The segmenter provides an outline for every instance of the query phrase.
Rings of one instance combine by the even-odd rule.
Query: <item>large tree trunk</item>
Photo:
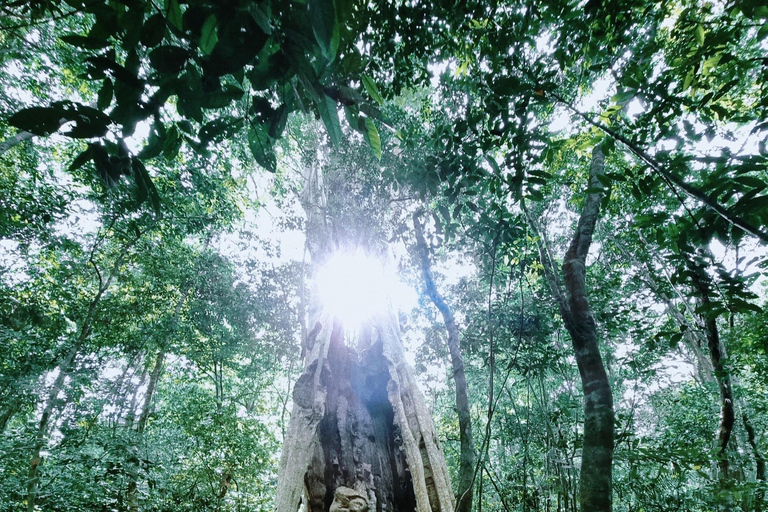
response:
[[[589,189],[593,192],[588,193],[574,236],[566,253],[562,269],[563,277],[562,284],[555,268],[548,242],[545,235],[532,215],[526,211],[529,223],[539,236],[538,244],[540,259],[545,271],[545,277],[556,300],[566,328],[571,336],[574,353],[581,379],[584,398],[584,426],[582,456],[580,476],[580,498],[581,510],[585,512],[609,512],[612,507],[612,462],[614,447],[614,413],[611,387],[599,349],[595,323],[588,301],[586,282],[586,260],[599,212],[603,186],[599,178],[604,174],[604,157],[600,146],[595,146],[590,169]]]
[[[304,341],[304,370],[294,387],[292,412],[280,462],[276,502],[276,512],[296,512],[302,502],[308,512],[321,512],[345,510],[380,512],[416,511],[421,512],[453,512],[454,504],[448,472],[432,421],[411,369],[405,360],[401,343],[398,317],[392,309],[383,312],[364,328],[353,346],[341,324],[322,309],[317,292],[313,289],[309,309],[310,331]],[[320,170],[312,168],[305,184],[302,202],[307,216],[308,246],[314,267],[327,258],[332,244],[325,216],[325,197]]]
[[[414,214],[413,219],[417,245],[416,249],[420,260],[421,268],[427,294],[442,315],[448,334],[447,342],[452,363],[456,397],[456,404],[459,422],[460,438],[460,462],[456,512],[471,512],[473,499],[473,486],[475,475],[476,456],[473,437],[467,383],[464,363],[459,341],[459,330],[451,309],[437,289],[434,280],[429,259],[429,250],[423,235],[423,228],[418,214]]]

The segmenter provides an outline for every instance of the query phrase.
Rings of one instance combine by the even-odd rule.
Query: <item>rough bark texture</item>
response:
[[[571,337],[584,395],[584,431],[580,477],[580,496],[581,510],[592,512],[606,512],[612,509],[612,462],[614,446],[614,412],[611,388],[599,348],[595,323],[588,301],[586,282],[586,259],[590,246],[602,199],[602,192],[590,192],[587,196],[574,236],[566,253],[562,269],[564,279],[562,285],[557,275],[547,241],[533,216],[526,212],[530,224],[540,235],[538,244],[540,257],[550,289],[557,302],[565,325]],[[604,157],[601,149],[598,145],[594,150],[590,170],[589,189],[603,189],[599,177],[604,174]]]
[[[453,512],[454,502],[446,464],[427,408],[402,350],[398,317],[391,308],[372,320],[359,336],[355,347],[348,345],[343,326],[320,307],[317,291],[313,290],[309,310],[310,330],[304,343],[304,371],[294,387],[292,413],[282,452],[276,497],[276,512],[295,512],[303,502],[308,512],[324,512],[329,510],[339,489],[346,488],[365,498],[368,510],[379,512],[417,511],[422,512]],[[319,169],[312,169],[308,175],[301,203],[307,215],[308,246],[314,266],[326,258],[332,245],[325,217],[325,194]]]
[[[459,330],[451,309],[436,288],[429,260],[429,250],[423,235],[423,229],[418,214],[414,214],[413,219],[417,245],[416,249],[419,257],[427,294],[442,315],[448,334],[447,342],[453,368],[460,435],[460,462],[456,512],[471,512],[473,500],[473,483],[476,460],[466,377],[464,363],[459,341]]]

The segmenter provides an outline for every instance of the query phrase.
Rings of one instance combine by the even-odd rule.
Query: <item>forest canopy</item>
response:
[[[768,315],[765,311],[768,231],[768,8],[761,2],[547,0],[543,2],[292,0],[9,0],[0,8],[0,510],[253,510],[295,512],[299,499],[305,511],[545,511],[766,511],[768,431]],[[355,255],[375,264],[359,269]],[[343,284],[364,285],[355,296]]]

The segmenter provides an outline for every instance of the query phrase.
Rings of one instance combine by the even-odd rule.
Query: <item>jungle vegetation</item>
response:
[[[760,1],[644,0],[445,1],[267,0],[6,0],[0,8],[0,511],[293,510],[301,493],[305,510],[327,510],[341,481],[370,478],[368,502],[381,509],[457,512],[766,511],[768,431],[768,315],[765,311],[768,229],[768,8]],[[356,334],[323,319],[317,276],[325,260],[342,248],[384,257],[419,299],[399,304],[385,323],[360,326]],[[338,461],[322,450],[345,432],[376,445],[392,468],[376,469],[338,444]],[[343,424],[346,404],[357,401],[371,425]],[[311,462],[279,462],[284,446]],[[357,387],[352,366],[376,386]]]

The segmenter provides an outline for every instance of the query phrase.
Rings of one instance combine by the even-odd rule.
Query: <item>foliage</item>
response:
[[[536,244],[544,238],[558,266],[590,193],[603,197],[587,271],[588,297],[615,401],[614,510],[765,510],[766,385],[765,243],[768,239],[766,146],[768,10],[759,2],[630,1],[422,2],[136,0],[36,1],[0,5],[0,483],[0,510],[231,510],[271,508],[277,455],[300,357],[307,263],[283,254],[265,232],[273,222],[280,239],[305,228],[294,206],[309,168],[321,168],[330,194],[326,212],[338,243],[397,254],[402,272],[419,285],[417,266],[405,255],[414,243],[409,215],[423,207],[438,286],[459,320],[478,455],[476,506],[496,510],[577,510],[584,420],[581,389],[568,334],[548,285]],[[458,465],[458,427],[442,323],[423,299],[420,310],[404,314],[404,331],[411,341],[450,465]],[[724,375],[731,379],[737,415],[727,454],[733,472],[725,478],[717,473],[716,434]],[[597,189],[588,185],[591,152],[598,146],[606,156],[606,173]],[[714,369],[705,335],[715,329],[725,349],[722,369]],[[524,207],[543,229],[531,228]]]

